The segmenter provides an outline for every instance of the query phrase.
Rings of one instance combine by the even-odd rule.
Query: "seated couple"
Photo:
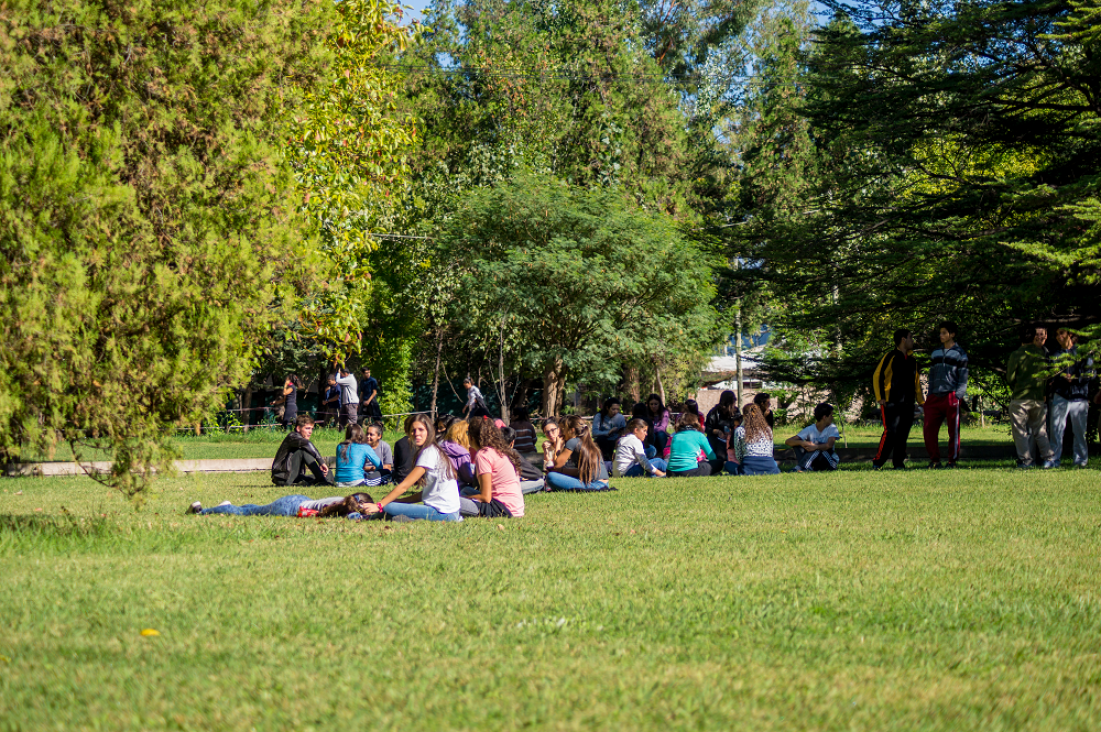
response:
[[[579,416],[571,415],[559,420],[549,418],[543,422],[543,431],[547,439],[543,443],[547,490],[566,491],[599,491],[616,490],[608,485],[608,470],[600,450],[592,437],[589,425]]]

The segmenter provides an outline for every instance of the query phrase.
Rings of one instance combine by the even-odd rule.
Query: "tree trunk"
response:
[[[437,345],[432,389],[431,410],[431,417],[434,423],[437,416],[437,404],[439,380],[440,376],[441,362],[443,342],[442,331],[437,329],[436,337],[437,339]]]
[[[562,370],[563,364],[560,358],[556,358],[552,364],[544,373],[542,403],[542,409],[544,417],[555,416],[562,396],[563,386]]]

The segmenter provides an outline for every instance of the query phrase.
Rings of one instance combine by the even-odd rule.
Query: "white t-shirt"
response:
[[[840,435],[836,425],[831,423],[824,430],[819,431],[815,423],[812,423],[797,434],[800,439],[817,444],[826,444],[830,438],[840,439]]]
[[[645,448],[640,439],[631,433],[620,438],[617,445],[613,463],[613,473],[616,477],[620,477],[636,463],[642,466],[647,473],[652,472],[652,468],[645,454]]]
[[[320,511],[322,509],[335,504],[343,502],[345,496],[337,496],[319,499],[309,500],[300,505],[300,509],[316,510]]]
[[[460,509],[459,492],[458,483],[454,478],[448,479],[442,461],[446,460],[438,446],[432,445],[424,449],[417,459],[415,467],[423,468],[426,472],[426,483],[422,493],[423,503],[444,514],[457,513]]]

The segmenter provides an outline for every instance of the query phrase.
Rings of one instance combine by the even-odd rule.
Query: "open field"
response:
[[[1048,471],[972,470],[667,480],[622,480],[618,492],[592,495],[542,494],[529,497],[527,518],[414,525],[181,515],[189,501],[266,501],[283,494],[262,475],[186,476],[164,480],[141,513],[87,479],[9,479],[0,487],[0,730],[143,729],[558,729],[1095,730],[1101,727],[1101,483],[1097,469]]]

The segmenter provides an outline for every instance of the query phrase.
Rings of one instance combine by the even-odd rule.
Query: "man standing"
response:
[[[361,400],[360,413],[366,417],[365,422],[372,423],[381,419],[382,415],[378,401],[379,393],[379,384],[377,380],[371,376],[371,372],[370,368],[364,368],[363,373],[363,380],[361,383]]]
[[[299,414],[296,418],[294,430],[287,435],[279,447],[271,469],[272,482],[277,486],[327,484],[331,484],[328,475],[329,470],[322,457],[310,440],[314,427],[314,420],[308,414]],[[312,477],[307,474],[307,469],[312,473]]]
[[[1018,467],[1026,469],[1035,466],[1031,443],[1035,442],[1044,469],[1053,467],[1053,456],[1047,433],[1047,414],[1045,395],[1048,377],[1049,363],[1043,346],[1047,337],[1046,329],[1030,326],[1023,329],[1021,335],[1021,345],[1010,357],[1007,365],[1006,380],[1011,392],[1009,412],[1014,440],[1018,457]]]
[[[873,468],[880,469],[891,459],[895,469],[905,469],[906,446],[915,415],[916,405],[924,404],[914,352],[914,337],[909,329],[897,329],[894,334],[895,349],[886,354],[880,361],[873,376],[874,393],[881,412],[884,429],[876,456],[873,461]]]
[[[335,380],[341,390],[340,411],[340,427],[345,427],[349,424],[356,424],[358,420],[359,399],[356,388],[357,384],[355,377],[345,368],[341,367]]]
[[[955,469],[960,451],[959,432],[961,417],[961,403],[965,400],[968,371],[968,357],[956,341],[959,326],[951,321],[945,321],[940,324],[938,332],[941,345],[932,352],[929,376],[929,393],[924,406],[925,419],[924,426],[924,440],[930,460],[929,468],[942,468],[939,444],[939,431],[942,424],[947,421],[949,443],[947,467]]]
[[[1074,464],[1079,467],[1086,467],[1088,460],[1086,433],[1089,408],[1088,393],[1090,383],[1094,375],[1094,363],[1092,358],[1078,359],[1077,336],[1065,328],[1059,328],[1056,332],[1056,340],[1059,347],[1050,354],[1052,361],[1062,369],[1053,377],[1053,391],[1049,413],[1050,421],[1049,435],[1053,452],[1052,461],[1055,467],[1060,466],[1066,422],[1069,416],[1074,437]]]

